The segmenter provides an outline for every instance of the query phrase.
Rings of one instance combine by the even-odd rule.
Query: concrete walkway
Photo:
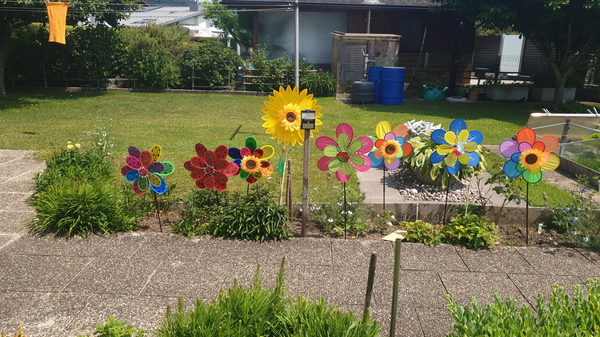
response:
[[[0,329],[12,335],[22,322],[27,336],[75,336],[93,331],[92,325],[105,322],[108,316],[113,315],[130,325],[149,330],[159,327],[167,305],[175,305],[179,296],[190,306],[196,298],[215,299],[220,289],[229,288],[235,279],[244,284],[251,283],[258,263],[266,286],[273,285],[282,256],[287,257],[286,276],[290,296],[309,293],[312,298],[324,297],[329,303],[361,313],[364,299],[370,254],[375,251],[379,254],[372,311],[374,317],[382,323],[386,335],[389,327],[392,290],[393,244],[385,241],[345,241],[341,239],[324,239],[298,238],[283,242],[254,243],[201,238],[190,239],[166,234],[130,233],[101,237],[58,239],[30,235],[24,229],[35,214],[26,202],[31,192],[31,178],[45,167],[26,152],[0,150]],[[444,244],[433,248],[419,244],[403,243],[399,307],[397,325],[397,336],[441,336],[451,331],[452,317],[446,312],[444,295],[449,294],[464,305],[469,303],[469,297],[475,296],[483,305],[492,301],[494,293],[515,298],[519,303],[534,305],[538,292],[548,294],[553,283],[566,287],[583,283],[586,278],[600,276],[600,254],[577,249],[551,248],[498,247],[487,251],[473,251]]]

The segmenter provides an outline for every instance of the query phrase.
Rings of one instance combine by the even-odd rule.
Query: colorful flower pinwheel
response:
[[[228,153],[228,148],[223,145],[218,146],[214,152],[208,150],[202,143],[197,143],[195,149],[197,156],[192,157],[190,160],[184,163],[184,167],[191,172],[191,178],[196,181],[196,186],[201,189],[214,189],[218,191],[225,191],[228,180],[228,175],[237,175],[239,168],[234,162],[226,160]]]
[[[267,159],[271,158],[274,153],[274,148],[268,144],[259,148],[258,147],[257,139],[251,136],[245,139],[245,147],[239,148],[229,148],[229,155],[240,169],[239,174],[241,178],[246,180],[247,183],[252,184],[262,177],[267,177],[272,175],[274,170],[270,163]]]
[[[368,154],[371,161],[371,167],[376,168],[385,163],[385,167],[390,170],[398,169],[401,164],[400,158],[408,156],[412,151],[413,149],[411,144],[405,141],[404,137],[408,134],[408,129],[406,125],[398,125],[392,132],[391,123],[383,121],[376,126],[376,138],[372,137],[374,142],[374,149]]]
[[[128,182],[133,182],[133,191],[138,194],[144,194],[148,189],[148,185],[156,194],[164,194],[167,190],[167,184],[162,177],[173,173],[174,169],[174,164],[168,161],[160,162],[160,158],[162,153],[162,149],[160,145],[154,145],[150,151],[141,151],[137,148],[133,146],[129,147],[128,151],[129,155],[125,160],[127,164],[121,170],[122,174]]]
[[[277,138],[279,144],[283,142],[286,146],[290,143],[294,146],[298,142],[301,146],[304,141],[304,130],[301,129],[301,111],[308,109],[316,111],[315,129],[310,131],[311,138],[314,132],[318,132],[318,126],[323,123],[318,119],[323,114],[318,112],[322,107],[317,105],[317,100],[313,100],[313,94],[309,95],[306,88],[300,92],[298,87],[291,88],[289,85],[286,89],[280,86],[279,91],[273,90],[274,95],[268,97],[270,101],[264,101],[266,107],[261,110],[266,114],[260,118],[266,121],[262,126],[267,128],[266,133],[272,133],[272,139]]]
[[[509,159],[504,165],[503,172],[510,178],[516,178],[522,175],[524,180],[529,183],[538,183],[542,178],[542,174],[541,170],[552,171],[556,169],[560,164],[560,158],[551,152],[555,151],[559,146],[559,141],[557,137],[553,135],[546,135],[537,140],[535,131],[529,127],[525,127],[518,131],[516,141],[511,139],[503,141],[499,147],[500,154]]]
[[[462,164],[469,166],[475,166],[479,164],[480,160],[479,153],[476,151],[483,140],[483,136],[481,132],[476,130],[466,130],[466,122],[461,119],[456,119],[451,122],[449,132],[442,129],[434,130],[431,134],[431,140],[439,145],[436,150],[430,155],[430,163],[435,164],[444,161],[446,172],[451,175],[459,173]]]
[[[343,123],[336,128],[336,133],[337,141],[327,136],[321,136],[316,141],[317,148],[324,152],[324,156],[318,162],[318,168],[324,171],[336,172],[336,178],[341,182],[346,182],[356,170],[363,172],[367,171],[371,166],[371,161],[367,155],[373,149],[373,140],[367,136],[363,136],[353,140],[354,134],[352,127],[349,124]]]

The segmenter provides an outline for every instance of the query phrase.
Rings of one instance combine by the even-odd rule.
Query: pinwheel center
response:
[[[388,154],[392,154],[396,152],[396,146],[394,144],[390,144],[386,146],[385,151]]]
[[[247,156],[242,159],[241,166],[242,170],[243,170],[249,173],[253,173],[260,170],[260,163],[259,159],[253,156]]]
[[[461,154],[461,153],[460,149],[458,145],[454,145],[453,148],[454,146],[454,151],[453,151],[456,156],[460,156]]]
[[[336,156],[339,161],[344,162],[348,162],[349,160],[349,155],[345,152],[339,152]]]
[[[297,118],[296,113],[292,112],[288,112],[286,115],[286,120],[289,122],[294,122],[296,119]]]
[[[146,177],[148,173],[147,169],[143,167],[142,166],[139,170],[138,168],[138,173],[139,173],[141,177]]]
[[[208,165],[204,167],[204,170],[205,174],[210,175],[210,174],[214,174],[215,172],[214,166]]]
[[[246,162],[246,167],[250,169],[252,169],[256,168],[257,164],[254,160],[250,160]]]
[[[538,156],[537,155],[532,153],[533,154],[528,154],[525,158],[525,162],[528,164],[533,164],[537,162],[538,158]]]

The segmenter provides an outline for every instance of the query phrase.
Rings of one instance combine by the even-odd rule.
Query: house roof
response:
[[[218,37],[222,32],[209,24],[203,25],[187,23],[184,21],[198,17],[202,17],[200,21],[204,22],[203,16],[204,14],[202,5],[194,5],[190,6],[171,6],[167,7],[149,6],[137,11],[131,12],[129,18],[120,21],[120,24],[132,27],[142,27],[154,22],[159,25],[169,25],[179,23],[183,26],[189,28],[194,36],[205,37]]]
[[[366,9],[389,9],[391,8],[413,10],[424,10],[435,5],[429,0],[299,0],[298,2],[300,7],[345,8],[357,9],[361,8]],[[233,7],[241,8],[254,7],[290,7],[294,5],[294,1],[270,0],[221,0],[221,4]]]

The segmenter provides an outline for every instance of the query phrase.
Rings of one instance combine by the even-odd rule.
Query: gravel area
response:
[[[418,201],[434,201],[445,202],[446,198],[446,190],[439,186],[435,186],[422,183],[417,180],[416,175],[412,170],[402,167],[397,170],[390,172],[390,176],[398,191],[405,200]],[[451,181],[448,193],[448,202],[459,202],[463,204],[468,194],[472,203],[480,203],[480,200],[476,197],[480,194],[475,183],[470,183],[471,179],[465,179],[461,181]]]

